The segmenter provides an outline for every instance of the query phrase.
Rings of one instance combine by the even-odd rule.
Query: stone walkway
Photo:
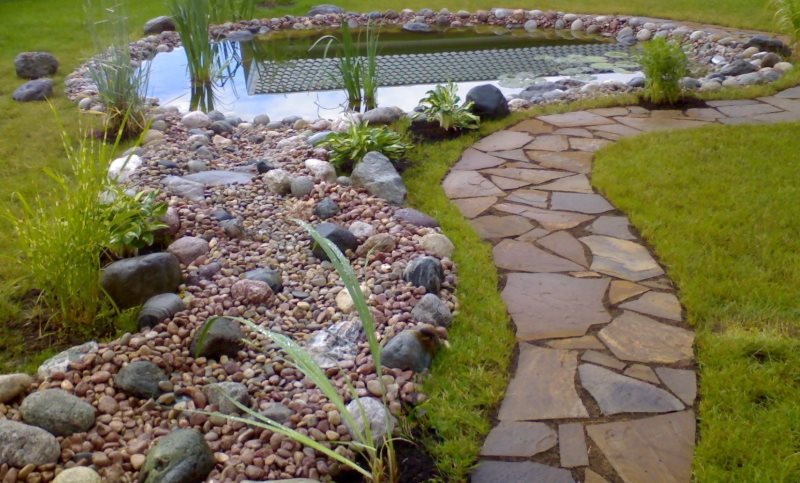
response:
[[[648,131],[691,128],[714,124],[763,123],[800,120],[800,87],[755,100],[712,101],[709,108],[651,111],[638,107],[610,108],[536,117],[484,138],[465,151],[443,183],[444,190],[484,239],[493,243],[494,260],[504,279],[502,294],[515,325],[519,348],[516,369],[497,415],[498,422],[485,441],[479,466],[472,475],[472,483],[559,482],[626,482],[633,483],[686,482],[691,480],[693,450],[696,436],[697,380],[693,349],[694,335],[685,321],[674,286],[621,212],[591,188],[590,177],[594,152],[620,138]]]

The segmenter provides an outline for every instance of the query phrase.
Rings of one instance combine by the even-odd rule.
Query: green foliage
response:
[[[208,32],[211,21],[211,7],[208,0],[168,0],[168,7],[174,22],[187,58],[190,77],[194,84],[210,84],[214,78],[215,70],[215,54],[209,39]]]
[[[256,0],[207,0],[209,4],[209,9],[211,22],[215,24],[219,24],[231,21],[236,22],[243,20],[249,20],[254,18],[255,12]]]
[[[774,10],[774,17],[778,28],[791,38],[793,46],[796,48],[800,43],[800,0],[770,0],[770,5]]]
[[[480,118],[471,112],[472,102],[461,105],[461,100],[457,93],[457,86],[452,82],[447,85],[438,85],[433,89],[428,91],[426,96],[420,102],[423,110],[420,116],[431,122],[437,122],[441,128],[448,131],[452,129],[460,130],[465,129],[477,129],[480,124]]]
[[[364,107],[368,110],[377,107],[377,100],[378,78],[377,67],[378,33],[372,24],[368,25],[365,32],[366,36],[365,51],[363,55],[359,47],[360,43],[358,39],[354,39],[352,32],[346,21],[341,24],[341,40],[329,34],[317,40],[309,50],[314,49],[320,42],[326,42],[324,57],[328,57],[331,46],[335,43],[337,44],[336,55],[338,62],[338,74],[348,98],[348,107],[355,111],[360,111]]]
[[[688,73],[688,63],[686,55],[679,44],[660,38],[656,38],[644,44],[640,61],[645,77],[645,97],[652,102],[658,104],[673,104],[680,98],[681,90],[679,80]]]
[[[341,172],[351,172],[354,166],[363,159],[366,154],[372,151],[380,152],[393,161],[397,161],[403,158],[412,145],[404,140],[403,136],[385,126],[377,127],[371,127],[366,123],[360,123],[352,122],[347,131],[331,134],[323,145],[331,150],[331,163]]]
[[[138,192],[132,196],[128,194],[120,187],[116,185],[109,187],[111,191],[106,191],[106,197],[113,196],[113,201],[105,205],[106,211],[109,237],[105,248],[118,257],[123,257],[127,255],[136,255],[138,250],[153,245],[156,232],[167,226],[161,221],[167,210],[167,204],[157,200],[158,193],[154,191],[144,192]]]

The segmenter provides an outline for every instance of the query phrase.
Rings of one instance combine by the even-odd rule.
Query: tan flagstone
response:
[[[592,138],[593,134],[588,130],[584,128],[561,128],[556,130],[553,134],[568,135],[566,136],[585,138]]]
[[[579,272],[571,272],[569,275],[576,278],[600,278],[604,277],[600,273],[592,271],[583,271]]]
[[[495,168],[483,170],[482,173],[520,180],[533,184],[538,184],[545,183],[549,181],[569,176],[571,174],[561,171],[552,170],[534,169],[532,165],[531,168]]]
[[[624,301],[648,291],[648,288],[632,282],[621,280],[613,280],[609,290],[609,301],[612,305],[616,305]]]
[[[588,362],[604,366],[618,370],[623,370],[627,364],[607,354],[593,350],[588,350],[582,354],[581,359],[582,362]]]
[[[527,217],[537,222],[546,229],[553,230],[567,229],[572,228],[593,219],[593,216],[571,212],[557,211],[537,208],[530,206],[525,206],[507,203],[499,203],[494,207],[499,211],[510,213]]]
[[[647,317],[631,312],[626,311],[615,319],[598,333],[598,337],[611,351],[619,360],[647,363],[669,364],[690,361],[693,357],[693,351],[694,333],[688,330],[661,323]]]
[[[449,199],[462,198],[469,198],[487,196],[495,196],[502,195],[505,193],[487,179],[474,171],[451,171],[442,183],[443,188]]]
[[[587,349],[602,350],[606,349],[604,345],[593,335],[584,336],[562,339],[552,340],[547,342],[547,346],[557,349],[562,349],[583,350]]]
[[[618,135],[624,137],[628,137],[638,135],[643,132],[632,127],[621,124],[616,123],[612,124],[597,126],[590,128],[594,133],[603,132],[610,133]]]
[[[692,477],[692,460],[695,440],[696,424],[693,410],[628,421],[616,422],[587,426],[587,433],[597,446],[625,483],[688,483]]]
[[[507,178],[499,176],[491,176],[491,181],[497,186],[501,189],[506,190],[511,190],[523,187],[528,185],[532,183],[527,181],[523,181],[516,179]]]
[[[538,186],[538,189],[553,191],[558,191],[584,193],[590,194],[594,192],[588,179],[585,175],[580,174],[559,179],[550,183]]]
[[[501,457],[513,457],[528,458],[553,448],[558,442],[558,437],[555,431],[543,423],[520,421],[502,421],[493,428],[487,437],[480,452],[480,456]]]
[[[657,110],[652,110],[649,115],[653,118],[668,118],[679,119],[684,117],[684,114],[682,110],[674,109],[661,109]]]
[[[753,117],[738,117],[734,118],[724,118],[717,120],[717,122],[726,125],[731,125],[754,124],[760,124],[763,122]],[[782,112],[777,114],[781,116],[785,115],[788,113]]]
[[[529,143],[534,138],[526,133],[506,130],[496,132],[480,140],[472,146],[475,149],[485,152],[511,150],[517,149]]]
[[[711,121],[725,117],[726,116],[715,109],[711,108],[693,108],[686,111],[686,117],[692,119],[703,120],[707,120]]]
[[[667,387],[677,396],[688,405],[692,405],[696,399],[697,393],[697,376],[694,370],[689,370],[677,369],[662,367],[656,368],[656,373],[663,383]]]
[[[800,86],[794,87],[781,91],[774,96],[780,98],[795,99],[800,99]]]
[[[597,473],[587,468],[585,471],[584,479],[584,483],[608,483],[608,481]]]
[[[783,111],[774,113],[758,115],[754,117],[750,118],[753,122],[764,123],[794,122],[795,121],[800,120],[800,113],[792,111]]]
[[[547,208],[550,193],[546,191],[541,191],[533,189],[519,189],[514,191],[505,198],[505,202],[510,202],[524,204],[540,208]]]
[[[481,459],[476,469],[470,474],[470,483],[498,483],[521,482],[554,483],[576,483],[568,469],[557,468],[530,461],[501,461]]]
[[[583,336],[592,325],[608,323],[611,317],[603,305],[602,300],[609,283],[609,279],[579,279],[565,275],[549,273],[509,273],[501,295],[516,326],[518,339],[525,341]]]
[[[583,127],[604,124],[608,124],[614,122],[603,116],[585,111],[578,111],[569,113],[539,116],[537,119],[559,127]]]
[[[612,415],[624,413],[664,413],[682,410],[686,407],[681,401],[668,392],[655,386],[636,379],[625,376],[599,366],[591,364],[580,364],[578,371],[582,387],[589,392],[600,408],[604,415]]]
[[[572,261],[553,255],[529,243],[507,239],[501,242],[493,248],[493,256],[496,266],[505,270],[532,272],[568,272],[582,268]]]
[[[476,230],[481,238],[486,240],[490,239],[511,237],[523,234],[534,228],[534,226],[527,218],[515,215],[507,216],[486,215],[471,220],[471,224]]]
[[[531,134],[547,134],[553,132],[554,128],[550,125],[536,119],[530,119],[523,121],[514,126],[510,128],[510,130],[524,132]]]
[[[624,371],[624,374],[627,376],[632,377],[649,382],[655,384],[659,384],[660,382],[653,369],[647,366],[640,364],[633,364]]]
[[[609,203],[605,198],[597,194],[572,193],[562,192],[554,192],[551,198],[551,208],[555,210],[571,211],[589,214],[598,214],[614,210],[614,206]]]
[[[609,140],[610,141],[616,141],[623,138],[623,136],[616,134],[611,133],[607,132],[597,131],[595,133],[596,137]]]
[[[589,262],[584,250],[584,246],[571,234],[565,231],[559,231],[537,240],[537,244],[550,250],[555,253],[584,267],[588,267]]]
[[[758,100],[787,111],[800,112],[800,100],[786,98],[775,96],[765,97],[758,98]]]
[[[588,152],[580,151],[551,152],[545,151],[527,151],[527,154],[531,161],[538,163],[541,167],[571,171],[575,173],[588,174],[591,170],[594,155]]]
[[[477,170],[499,166],[506,162],[505,160],[498,157],[492,156],[472,148],[468,148],[464,152],[458,163],[452,167],[453,170]]]
[[[547,235],[552,232],[539,227],[517,237],[516,240],[526,242],[534,242],[540,238]]]
[[[516,149],[512,150],[500,151],[495,151],[488,153],[489,155],[501,158],[506,160],[517,161],[528,163],[529,159],[526,155],[523,149]]]
[[[583,424],[579,423],[568,423],[559,425],[558,432],[558,438],[560,461],[562,467],[569,468],[584,466],[589,466],[588,452]]]
[[[590,269],[630,281],[639,281],[664,274],[663,270],[652,257],[645,247],[634,242],[598,235],[590,235],[579,240],[590,248],[593,258]]]
[[[635,240],[636,238],[630,230],[630,226],[628,218],[624,216],[609,216],[607,215],[598,217],[596,221],[591,224],[588,228],[589,231],[598,235],[604,235],[627,240]]]
[[[549,134],[547,135],[542,135],[536,136],[534,140],[523,147],[527,150],[558,151],[565,151],[571,148],[567,137],[562,135]]]
[[[589,109],[588,112],[602,116],[606,117],[623,116],[629,114],[629,109],[626,107],[613,107],[609,108],[601,108]]]
[[[714,100],[706,101],[706,105],[713,107],[738,106],[757,105],[761,103],[754,99],[724,99],[720,100]]]
[[[499,421],[524,421],[573,418],[585,418],[589,416],[575,388],[574,381],[577,368],[577,352],[543,348],[523,343],[520,347],[519,359],[517,369],[509,384],[498,414]]]
[[[630,127],[649,132],[702,127],[708,125],[709,122],[685,119],[657,118],[642,118],[641,117],[623,117],[615,118],[615,120]]]
[[[659,292],[649,292],[637,299],[623,304],[619,308],[630,310],[644,314],[676,321],[682,320],[682,308],[678,299],[674,294]]]
[[[576,150],[587,152],[595,152],[612,143],[608,140],[600,139],[588,139],[576,137],[573,137],[569,139],[570,148]]]
[[[661,277],[657,279],[652,279],[642,282],[642,285],[646,286],[649,288],[668,291],[669,290],[673,290],[673,286],[671,282],[667,277]]]
[[[488,209],[497,202],[498,198],[494,196],[490,196],[486,197],[464,198],[452,200],[466,218],[473,218],[479,215]]]
[[[717,107],[717,110],[723,114],[730,117],[748,117],[765,114],[780,112],[781,109],[772,105],[764,103],[756,103],[758,104],[726,106]]]

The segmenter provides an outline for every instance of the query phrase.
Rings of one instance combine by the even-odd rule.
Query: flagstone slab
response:
[[[706,101],[706,105],[717,108],[719,107],[734,106],[738,106],[757,105],[761,103],[754,99],[723,99],[721,100],[714,100]]]
[[[528,344],[521,344],[517,370],[510,382],[498,414],[499,421],[522,421],[579,418],[588,418],[588,413],[577,392],[574,383],[577,366],[577,352],[542,348]]]
[[[510,202],[524,204],[540,208],[547,208],[549,200],[550,192],[542,191],[531,189],[519,189],[514,191],[504,199],[506,202]]]
[[[616,121],[628,126],[639,130],[648,132],[696,128],[706,126],[709,122],[685,119],[659,118],[646,118],[629,116],[615,118]]]
[[[515,131],[503,130],[494,133],[480,140],[472,146],[475,149],[485,152],[512,150],[520,148],[531,142],[533,138],[530,134]]]
[[[800,99],[800,86],[794,87],[781,91],[774,96],[780,98],[795,99]]]
[[[456,205],[464,216],[467,218],[473,218],[481,214],[497,202],[498,198],[494,196],[489,196],[487,197],[464,198],[453,200]]]
[[[598,337],[611,351],[619,360],[647,363],[669,364],[690,361],[693,357],[693,351],[694,333],[688,330],[661,323],[642,315],[626,311],[615,319],[598,333]]]
[[[537,163],[543,167],[570,171],[575,173],[588,174],[591,170],[594,155],[591,153],[579,151],[556,152],[540,151],[532,151],[528,150],[527,154],[530,160]]]
[[[513,462],[486,460],[482,460],[472,474],[470,479],[471,483],[491,483],[532,482],[541,483],[576,483],[569,470],[547,466],[542,464],[528,461],[522,462]]]
[[[464,152],[458,163],[452,167],[453,170],[477,170],[499,166],[506,162],[504,159],[487,154],[472,148],[468,148]]]
[[[694,370],[690,370],[676,369],[664,367],[658,367],[655,371],[658,376],[663,383],[668,388],[679,398],[688,405],[693,405],[697,395],[697,376]]]
[[[778,112],[781,112],[780,108],[764,103],[755,103],[757,104],[742,105],[724,106],[717,107],[718,111],[730,117],[747,117]]]
[[[507,276],[506,284],[501,295],[517,328],[517,338],[524,341],[583,336],[592,325],[608,323],[612,318],[603,305],[603,298],[609,283],[609,279],[580,279],[561,274],[545,273],[512,273]]]
[[[517,457],[528,458],[555,447],[558,442],[558,437],[555,431],[544,423],[532,422],[503,421],[493,428],[487,437],[480,452],[480,456],[507,457]]]
[[[475,171],[451,171],[442,183],[446,195],[451,199],[503,195],[504,192],[487,179]]]
[[[751,123],[769,123],[792,122],[800,120],[800,113],[791,111],[783,111],[774,113],[758,115],[750,118],[744,118],[750,120]]]
[[[630,112],[628,107],[612,107],[610,108],[601,108],[589,109],[588,112],[602,116],[607,117],[622,116],[626,115]]]
[[[568,138],[562,135],[548,134],[537,136],[533,141],[524,146],[526,150],[556,151],[554,152],[570,150],[570,144]]]
[[[530,206],[525,206],[507,203],[500,203],[494,206],[496,210],[523,216],[536,221],[545,229],[552,230],[568,229],[579,225],[585,222],[592,220],[592,216],[569,212],[550,210],[537,208]]]
[[[612,305],[616,305],[624,301],[641,294],[647,292],[649,288],[632,282],[621,280],[616,280],[611,282],[611,285],[609,291],[609,301]]]
[[[613,357],[598,351],[590,350],[583,353],[581,357],[581,362],[588,362],[599,365],[622,371],[627,364]]]
[[[586,442],[586,438],[583,424],[578,423],[559,424],[558,433],[558,437],[559,451],[561,466],[565,468],[569,468],[585,466],[589,465],[588,451]]]
[[[636,238],[630,230],[630,224],[628,218],[624,216],[607,216],[599,216],[588,228],[589,232],[599,235],[603,235],[626,240],[635,240]]]
[[[580,270],[582,267],[571,261],[551,254],[529,243],[507,239],[494,246],[493,253],[494,261],[497,267],[508,270],[517,271],[550,273]]]
[[[631,281],[639,281],[661,275],[665,272],[652,257],[645,247],[634,242],[598,235],[590,235],[579,240],[589,247],[593,255],[591,269],[603,273]]]
[[[559,231],[537,240],[537,244],[552,251],[553,252],[584,267],[588,267],[589,261],[584,250],[584,246],[571,234],[565,231]]]
[[[609,203],[605,198],[597,194],[570,193],[560,192],[555,192],[551,199],[551,207],[556,210],[573,211],[588,214],[599,214],[614,210],[614,206]]]
[[[491,181],[498,187],[503,190],[511,190],[523,187],[528,185],[532,183],[527,181],[523,181],[516,179],[506,178],[499,176],[491,176]]]
[[[612,143],[611,141],[603,139],[587,139],[579,137],[571,137],[569,140],[569,144],[571,149],[580,151],[593,153]]]
[[[540,227],[532,230],[516,238],[516,240],[526,242],[534,242],[539,239],[547,235],[552,232],[550,230],[546,230]]]
[[[725,117],[725,115],[715,109],[711,108],[690,108],[692,109],[687,109],[685,113],[686,117],[690,119],[705,120],[711,121]]]
[[[593,138],[593,134],[588,130],[584,128],[561,128],[556,130],[553,134],[566,135],[566,136],[584,138]]]
[[[625,483],[686,483],[692,480],[692,459],[694,447],[696,423],[694,412],[690,410],[672,414],[662,415],[628,421],[616,422],[587,426],[587,433]]]
[[[769,97],[762,97],[757,99],[786,111],[795,112],[795,113],[800,112],[800,100],[794,99],[789,99],[776,96]]]
[[[653,369],[647,366],[640,364],[633,364],[622,373],[627,376],[642,380],[649,382],[653,384],[660,384],[660,381]]]
[[[553,170],[533,169],[532,165],[530,168],[514,168],[510,167],[504,168],[495,168],[483,170],[482,173],[492,175],[524,181],[531,184],[538,184],[545,183],[549,181],[565,177],[570,175],[570,173]]]
[[[678,299],[674,294],[659,292],[650,292],[635,300],[622,304],[620,308],[626,309],[645,314],[670,320],[677,321],[682,320],[682,308]]]
[[[516,150],[495,151],[488,153],[489,155],[501,158],[507,160],[525,162],[527,163],[529,160],[523,149],[514,149]]]
[[[548,346],[555,349],[576,350],[584,350],[588,349],[599,350],[605,350],[606,348],[594,335],[587,335],[585,336],[575,337],[563,339],[552,340],[547,342]]]
[[[535,227],[527,218],[515,215],[508,216],[486,215],[471,220],[471,224],[476,230],[481,238],[486,240],[498,238],[514,237],[529,231]]]
[[[584,174],[580,174],[559,179],[550,183],[537,186],[538,189],[553,191],[584,193],[590,194],[594,192],[588,179]]]
[[[606,117],[587,111],[577,111],[568,113],[540,116],[537,119],[559,127],[582,127],[613,123]]]
[[[637,135],[642,134],[642,131],[630,126],[616,123],[612,124],[591,127],[590,129],[596,134],[602,132],[614,134],[623,137],[628,137]]]
[[[608,481],[604,478],[592,470],[587,468],[584,475],[584,483],[608,483]]]
[[[555,128],[551,125],[547,124],[537,119],[530,119],[523,121],[510,128],[510,130],[515,131],[524,132],[535,135],[552,133]]]
[[[588,391],[597,403],[604,415],[612,415],[626,413],[660,413],[678,411],[685,409],[683,403],[671,394],[655,386],[633,378],[621,375],[608,369],[592,364],[580,364],[578,371],[582,387]]]

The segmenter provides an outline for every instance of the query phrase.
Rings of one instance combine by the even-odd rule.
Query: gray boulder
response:
[[[747,42],[743,47],[745,49],[752,47],[756,47],[761,51],[775,52],[785,57],[791,56],[791,48],[779,39],[770,37],[763,35],[756,35]]]
[[[394,204],[402,204],[405,200],[407,191],[402,179],[389,159],[379,152],[368,152],[361,162],[357,164],[352,173],[351,178],[353,186],[365,188],[372,195],[386,200]]]
[[[233,218],[235,219],[230,219],[221,221],[220,226],[223,230],[226,235],[231,238],[244,238],[246,234],[246,230],[243,221],[237,218]]]
[[[396,107],[377,107],[379,108],[372,109],[366,112],[362,115],[362,120],[372,125],[384,125],[393,123],[403,117],[405,113],[400,109]]]
[[[297,176],[291,180],[290,188],[292,195],[298,198],[302,198],[309,195],[313,191],[314,187],[314,183],[313,179],[309,176]]]
[[[120,260],[109,265],[102,271],[101,286],[121,310],[139,305],[156,295],[176,291],[181,281],[180,261],[171,253],[156,253]]]
[[[236,401],[245,406],[249,406],[251,402],[251,398],[245,385],[235,382],[223,382],[219,383],[214,383],[203,387],[203,392],[206,396],[209,403],[215,405],[220,413],[228,415],[240,414],[241,412],[237,406],[231,401]]]
[[[341,321],[326,329],[315,332],[306,342],[305,349],[320,367],[324,369],[335,367],[339,362],[347,360],[354,360],[358,353],[358,341],[364,331],[361,321],[357,319]]]
[[[782,61],[782,58],[777,54],[770,52],[761,58],[761,68],[773,67],[777,64]]]
[[[80,345],[72,347],[48,359],[40,365],[37,371],[37,376],[43,379],[48,378],[57,373],[63,373],[67,371],[68,367],[71,362],[78,362],[88,355],[97,351],[99,347],[96,341],[90,341]]]
[[[307,16],[312,17],[316,15],[341,14],[345,12],[345,10],[338,6],[330,4],[323,4],[312,7],[308,12]]]
[[[269,190],[276,194],[288,194],[291,190],[291,177],[288,172],[282,169],[272,169],[263,175],[263,179]]]
[[[245,279],[266,282],[274,293],[279,293],[283,291],[283,286],[281,274],[275,270],[264,268],[259,268],[244,273],[241,277]]]
[[[139,360],[130,363],[125,366],[119,371],[114,380],[115,386],[128,394],[142,399],[157,398],[162,392],[159,387],[159,383],[168,380],[164,371],[154,364],[148,361],[143,360]]]
[[[382,348],[381,353],[382,365],[388,368],[394,368],[404,370],[412,370],[416,372],[423,372],[429,368],[435,354],[436,346],[428,347],[422,343],[425,339],[421,337],[419,330],[406,330],[395,336]]]
[[[451,324],[453,317],[449,307],[436,295],[428,293],[424,295],[412,310],[411,315],[414,320],[425,323],[431,324],[437,326],[447,327]]]
[[[349,428],[351,435],[360,434],[364,434],[366,427],[369,423],[370,431],[374,441],[380,442],[393,431],[396,421],[382,402],[378,398],[365,397],[352,400],[346,407],[352,416],[357,428]],[[366,415],[366,422],[363,416]]]
[[[29,375],[22,373],[14,374],[0,375],[0,403],[4,403],[16,399],[21,394],[27,390],[33,382],[33,380]]]
[[[13,100],[21,102],[41,101],[53,96],[53,81],[50,79],[35,79],[27,82],[16,89],[12,95]]]
[[[402,29],[409,32],[423,32],[425,33],[434,31],[433,27],[424,22],[411,21],[406,23],[402,27]]]
[[[173,316],[186,308],[184,302],[177,294],[171,293],[167,293],[154,296],[147,300],[138,315],[137,320],[137,325],[140,330],[154,326]]]
[[[498,119],[509,115],[510,111],[507,100],[500,90],[496,86],[489,84],[473,87],[468,93],[465,101],[473,103],[471,111],[482,119]]]
[[[205,199],[205,188],[203,184],[180,177],[176,176],[166,176],[161,182],[170,194],[185,198],[192,201],[201,201]]]
[[[209,253],[210,249],[208,241],[198,237],[188,236],[180,238],[168,246],[167,251],[176,257],[183,265],[189,265],[201,256]]]
[[[336,224],[327,222],[317,225],[315,228],[322,237],[328,239],[344,253],[348,250],[355,251],[358,247],[359,243],[355,236],[348,230]],[[316,257],[322,260],[328,260],[328,256],[324,251],[322,247],[314,243],[312,247],[312,251]]]
[[[0,422],[0,465],[8,465],[13,467],[22,468],[30,464],[38,466],[57,462],[60,456],[61,448],[55,436],[43,429],[3,418]]]
[[[218,359],[223,355],[234,357],[241,348],[244,335],[238,323],[228,318],[222,317],[212,317],[206,321],[203,325],[196,333],[191,344],[190,351],[195,357],[202,357]],[[207,328],[210,323],[211,327]]]
[[[215,463],[213,452],[204,439],[202,434],[192,429],[179,429],[161,438],[149,452],[139,476],[139,483],[202,483],[214,467]]]
[[[439,260],[433,257],[427,256],[423,256],[415,259],[409,263],[404,272],[403,279],[417,287],[424,287],[428,293],[437,293],[441,290],[441,285],[444,279],[444,272],[441,264]]]
[[[17,55],[14,62],[16,73],[18,77],[26,79],[38,79],[44,77],[50,77],[56,74],[59,66],[59,62],[56,57],[49,53],[45,52],[24,52]]]
[[[245,184],[250,183],[255,176],[254,174],[240,171],[211,170],[195,173],[185,176],[184,179],[203,184],[205,186],[225,186],[237,184]]]
[[[720,74],[727,76],[738,76],[740,75],[754,72],[758,70],[754,65],[747,61],[742,59],[732,62],[724,67],[720,70]]]
[[[145,24],[143,30],[145,35],[156,35],[166,31],[174,31],[176,27],[172,18],[168,16],[161,16],[148,20]]]
[[[424,213],[412,208],[403,208],[395,211],[395,217],[399,220],[404,221],[413,225],[423,227],[435,228],[440,226],[437,220]]]
[[[86,432],[95,424],[95,410],[91,404],[61,389],[48,389],[35,392],[24,399],[20,407],[24,421],[28,424],[39,427],[57,436],[68,436],[72,434]]]
[[[339,213],[340,211],[338,204],[329,197],[326,197],[319,201],[315,206],[313,212],[316,216],[322,220],[324,220],[332,217]]]

